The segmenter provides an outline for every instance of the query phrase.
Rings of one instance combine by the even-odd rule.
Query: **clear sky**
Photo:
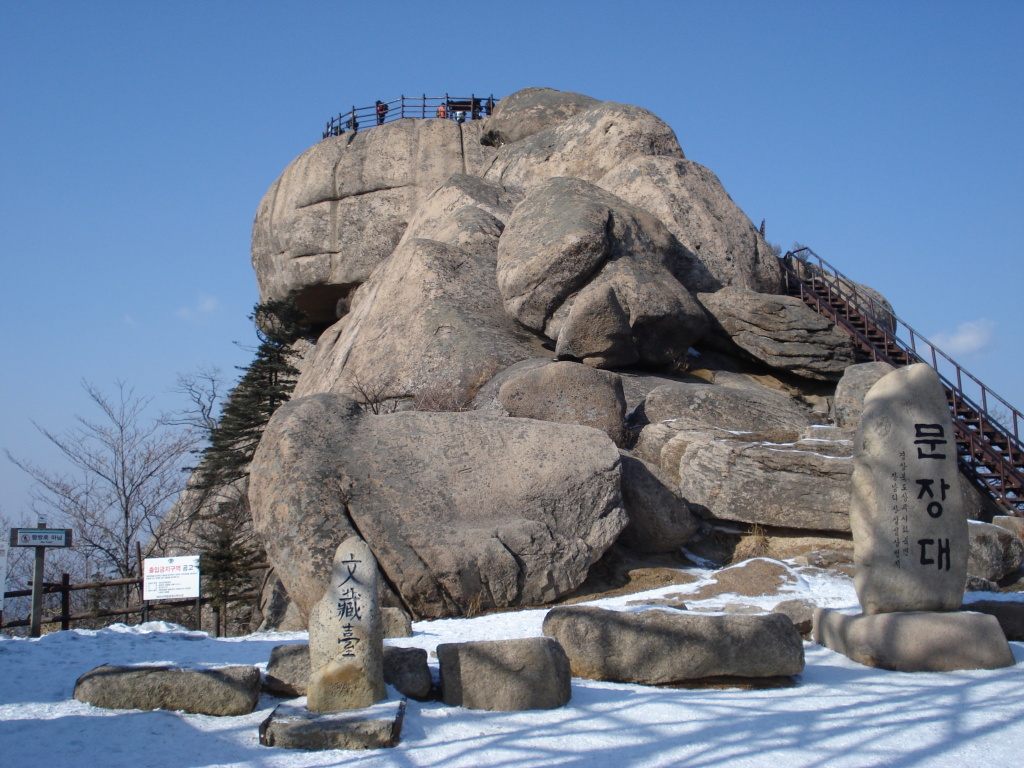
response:
[[[251,356],[235,343],[253,341],[247,316],[258,297],[248,254],[251,224],[259,199],[291,159],[319,140],[324,120],[344,109],[413,94],[510,93],[526,86],[546,86],[644,106],[673,126],[688,157],[711,168],[755,224],[766,218],[768,238],[786,248],[796,241],[809,245],[851,277],[886,294],[901,317],[942,346],[1020,409],[1024,404],[1024,366],[1019,322],[1024,274],[1020,252],[1024,218],[1024,2],[631,2],[302,2],[105,2],[6,0],[0,7],[0,327],[6,328],[0,393],[0,447],[57,469],[58,461],[31,422],[61,432],[89,410],[82,379],[111,392],[120,378],[170,409],[176,374],[212,364],[231,373]],[[0,459],[0,511],[18,518],[28,507],[28,479]]]

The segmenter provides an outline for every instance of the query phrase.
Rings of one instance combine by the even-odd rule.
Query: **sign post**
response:
[[[72,543],[72,529],[47,529],[44,521],[40,520],[36,529],[28,528],[24,529],[14,528],[10,530],[10,547],[35,547],[35,557],[32,587],[32,604],[30,626],[30,636],[36,638],[41,636],[42,604],[45,551],[46,547],[70,547]]]
[[[4,603],[3,602],[6,589],[7,562],[8,560],[8,543],[0,539],[0,623],[2,623]]]

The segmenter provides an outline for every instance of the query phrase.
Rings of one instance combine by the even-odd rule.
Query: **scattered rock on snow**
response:
[[[635,612],[617,612],[589,606],[554,607],[545,618],[543,628],[545,634],[558,640],[568,655],[574,676],[603,680],[649,684],[665,684],[717,676],[766,677],[795,675],[802,671],[804,664],[803,645],[799,634],[788,617],[778,614],[713,616],[696,615],[672,610],[652,609]]]
[[[74,699],[103,708],[184,711],[189,713],[222,716],[234,716],[247,714],[253,710],[258,702],[260,690],[260,672],[255,666],[232,666],[210,669],[193,669],[165,666],[140,666],[126,667],[103,665],[83,674],[75,683]]]
[[[446,704],[474,709],[505,711],[558,708],[565,705],[571,698],[571,680],[569,660],[559,643],[548,636],[516,639],[442,644],[437,647],[443,700]]]

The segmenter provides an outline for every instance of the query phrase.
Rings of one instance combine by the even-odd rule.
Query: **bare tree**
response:
[[[184,486],[185,478],[182,468],[197,439],[195,431],[169,425],[160,419],[148,420],[145,414],[151,399],[136,396],[134,390],[119,381],[115,397],[108,397],[93,385],[83,382],[83,387],[102,415],[97,421],[77,416],[78,425],[64,434],[55,434],[36,424],[37,429],[63,454],[71,469],[66,473],[54,472],[17,458],[5,450],[7,457],[35,480],[32,507],[49,521],[60,522],[74,529],[78,548],[84,548],[87,555],[96,557],[95,566],[123,579],[136,576],[135,541],[149,538],[166,510]]]
[[[178,375],[176,384],[172,391],[185,397],[190,406],[186,408],[163,417],[163,421],[169,426],[182,426],[197,430],[207,440],[219,421],[219,407],[224,394],[225,381],[221,370],[214,366],[201,366],[194,371]]]

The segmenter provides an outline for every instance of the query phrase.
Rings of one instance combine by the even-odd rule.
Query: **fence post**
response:
[[[62,573],[61,584],[61,630],[70,630],[70,574],[66,573]]]
[[[139,593],[141,609],[140,614],[141,623],[145,623],[149,621],[149,603],[143,599],[144,593],[144,564],[142,556],[141,545],[137,539],[136,544],[137,567],[139,582]]]

